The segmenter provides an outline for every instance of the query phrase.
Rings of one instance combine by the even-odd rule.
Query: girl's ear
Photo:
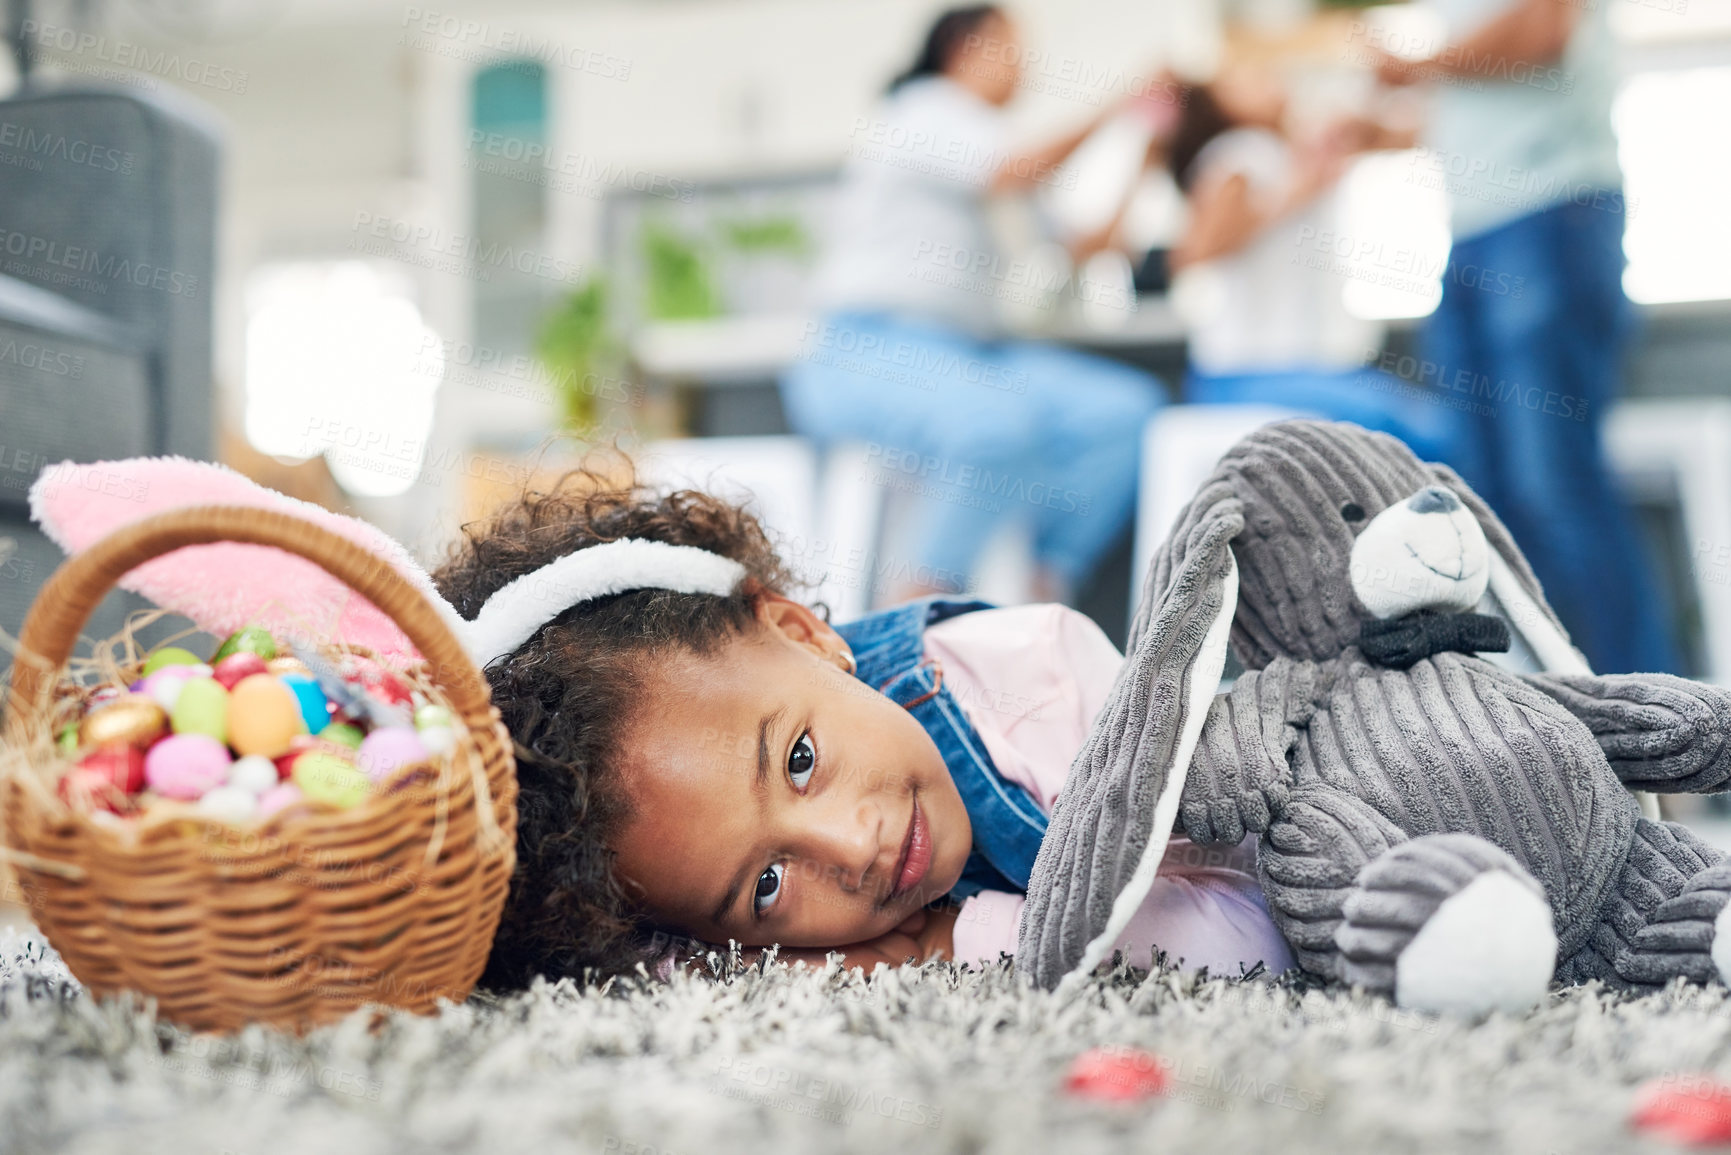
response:
[[[777,635],[827,660],[840,650],[846,649],[846,644],[837,632],[809,607],[780,595],[765,591],[759,594],[757,612],[760,622]]]

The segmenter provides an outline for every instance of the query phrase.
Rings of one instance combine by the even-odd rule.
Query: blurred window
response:
[[[477,72],[472,87],[472,123],[465,162],[472,172],[474,253],[477,267],[485,273],[474,278],[474,344],[499,358],[528,353],[533,349],[535,327],[561,289],[569,289],[566,263],[554,262],[546,250],[547,186],[571,180],[566,170],[572,167],[548,152],[546,69],[537,61],[513,58]]]
[[[441,342],[413,302],[410,283],[399,272],[360,261],[274,263],[255,269],[246,282],[245,429],[247,440],[259,451],[296,462],[323,454],[335,480],[350,494],[391,497],[407,491],[421,472],[433,420],[435,395],[445,368]]]
[[[1731,150],[1726,149],[1725,111],[1731,108],[1731,66],[1636,72],[1625,81],[1612,110],[1629,209],[1624,243],[1629,262],[1623,281],[1631,299],[1644,303],[1731,298],[1731,215],[1725,208],[1725,189],[1731,186]]]

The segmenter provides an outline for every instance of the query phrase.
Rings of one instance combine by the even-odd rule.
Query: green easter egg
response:
[[[329,803],[343,809],[351,808],[364,800],[372,785],[370,779],[354,764],[334,754],[311,752],[296,759],[291,778],[306,799]]]
[[[336,722],[327,726],[317,734],[319,738],[346,746],[352,749],[358,749],[362,742],[364,735],[359,728],[349,723]]]
[[[228,692],[213,677],[195,677],[187,679],[178,697],[170,718],[174,733],[194,733],[207,735],[222,743],[227,741]]]
[[[452,727],[454,723],[452,712],[445,706],[429,703],[417,708],[414,717],[414,723],[417,730],[435,726]]]
[[[60,751],[69,756],[76,754],[79,747],[79,725],[71,724],[62,728],[57,735],[57,744]]]
[[[142,676],[147,676],[165,667],[175,665],[200,665],[202,660],[185,648],[169,646],[154,651],[150,654],[142,668]]]
[[[229,636],[218,648],[211,660],[211,665],[237,652],[251,652],[268,662],[279,655],[278,647],[272,635],[262,627],[254,625],[244,627]]]

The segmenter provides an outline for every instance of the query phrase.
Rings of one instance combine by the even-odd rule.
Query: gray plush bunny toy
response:
[[[1350,425],[1300,421],[1264,426],[1231,449],[1185,511],[1152,567],[1120,677],[1057,802],[1029,884],[1015,964],[1045,987],[1103,962],[1148,890],[1172,830],[1200,843],[1232,843],[1258,835],[1258,871],[1270,911],[1303,971],[1390,995],[1403,1006],[1470,1013],[1531,1007],[1555,983],[1599,979],[1620,989],[1731,977],[1731,865],[1684,827],[1645,816],[1631,791],[1710,792],[1731,787],[1731,691],[1662,674],[1593,676],[1557,621],[1511,536],[1483,502],[1448,468],[1420,463],[1400,441]],[[1538,673],[1515,673],[1498,654],[1517,642]],[[1246,671],[1218,694],[1228,644]]]

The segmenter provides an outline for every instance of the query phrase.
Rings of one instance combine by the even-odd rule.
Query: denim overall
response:
[[[852,650],[857,666],[855,677],[907,708],[934,741],[965,805],[972,826],[973,848],[961,877],[948,896],[959,901],[984,889],[1025,893],[1036,855],[1047,828],[1047,818],[1026,788],[1003,778],[994,766],[980,738],[924,653],[922,637],[927,626],[964,613],[993,608],[988,603],[933,598],[890,609],[835,627]]]

